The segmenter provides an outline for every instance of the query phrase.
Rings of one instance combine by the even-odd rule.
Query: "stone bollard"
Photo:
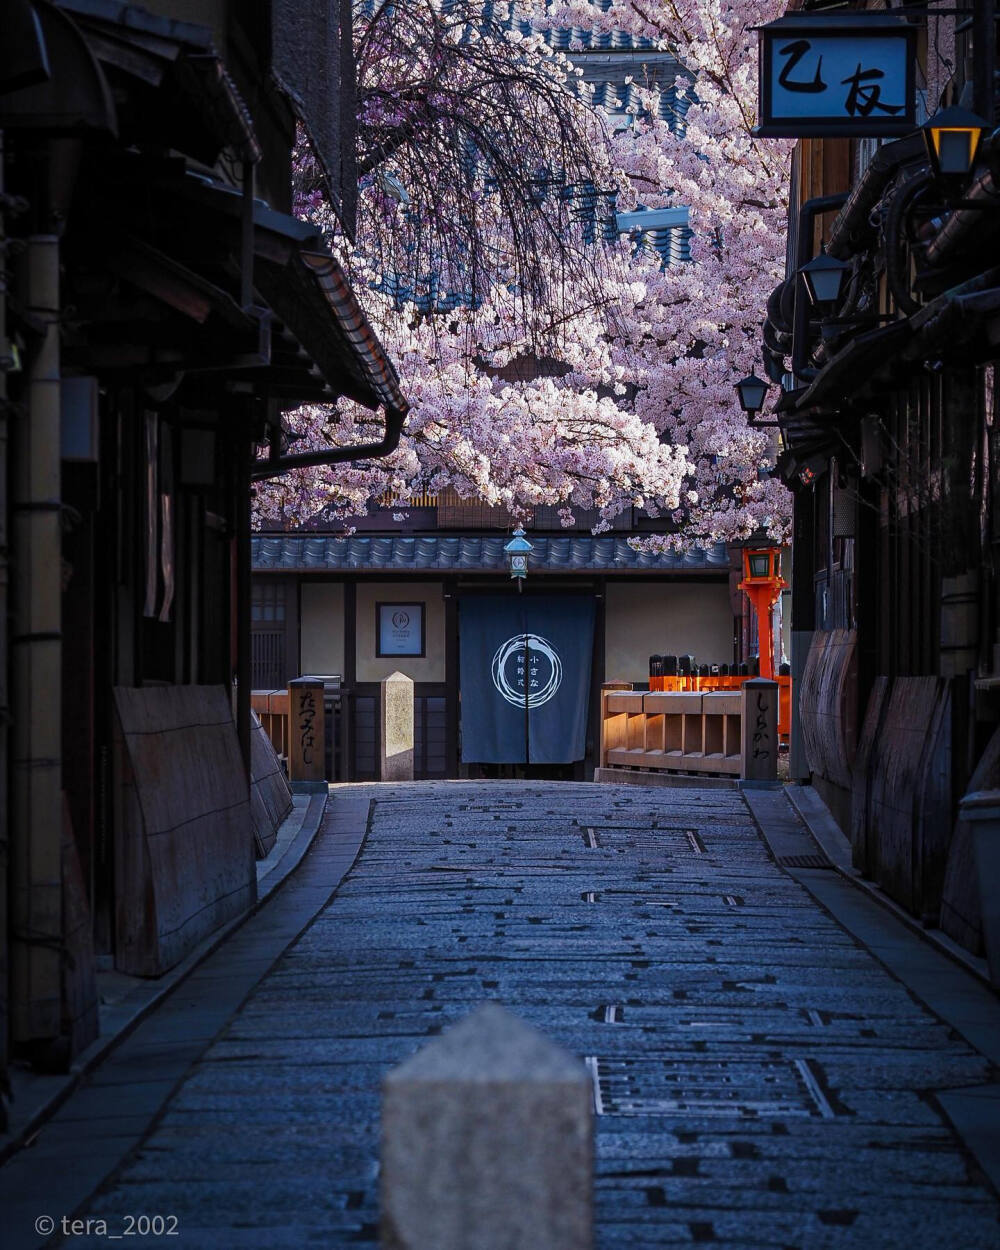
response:
[[[982,931],[991,983],[1000,991],[1000,790],[971,792],[960,801],[958,819],[968,827],[971,838],[981,909]]]
[[[778,736],[778,710],[779,686],[777,682],[754,677],[743,684],[741,717],[742,721],[741,740],[742,752],[741,775],[744,780],[772,782],[777,780]]]
[[[399,781],[414,780],[414,684],[412,679],[397,670],[382,681],[380,688],[380,780],[385,781]]]
[[[288,776],[293,789],[326,786],[324,681],[311,677],[298,677],[288,683]]]
[[[384,1250],[589,1250],[592,1246],[593,1093],[590,1078],[583,1064],[499,1005],[488,1002],[387,1075],[383,1083],[381,1205],[381,1244]]]

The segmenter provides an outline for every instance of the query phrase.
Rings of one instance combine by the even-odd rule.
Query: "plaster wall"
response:
[[[299,674],[345,674],[344,636],[344,585],[339,582],[302,582],[301,587],[300,653]]]
[[[693,654],[699,663],[727,663],[732,661],[734,626],[727,583],[612,582],[607,584],[605,643],[605,680],[644,681],[648,679],[648,659],[651,654]]]
[[[442,584],[418,582],[358,583],[356,592],[356,675],[359,682],[378,682],[396,671],[402,672],[416,682],[445,682],[445,614]],[[425,607],[425,657],[396,656],[376,657],[376,606],[379,602],[423,603]]]

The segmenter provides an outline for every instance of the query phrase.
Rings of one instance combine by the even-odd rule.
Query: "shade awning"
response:
[[[858,335],[836,354],[798,398],[795,407],[800,410],[822,405],[829,402],[841,403],[857,394],[899,351],[913,332],[909,319],[902,319]]]
[[[146,143],[157,130],[164,144],[211,163],[223,148],[230,148],[240,160],[257,161],[263,153],[248,109],[214,46],[212,31],[206,26],[161,16],[118,0],[59,0],[59,7],[72,17],[102,69],[119,84],[129,83],[135,95],[120,118],[125,137],[134,124],[140,126]]]
[[[409,409],[394,368],[370,324],[344,271],[314,226],[277,211],[258,199],[253,210],[255,263],[254,282],[260,298],[295,336],[333,390],[374,409],[383,406],[392,413],[404,413]],[[189,175],[162,183],[164,193],[187,205],[192,226],[197,229],[198,215],[191,216],[192,207],[211,214],[232,252],[238,250],[242,198],[232,189],[206,177]]]

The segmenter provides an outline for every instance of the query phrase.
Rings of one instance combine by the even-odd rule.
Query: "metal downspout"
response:
[[[252,464],[253,444],[238,430],[234,438],[237,463],[235,487],[237,587],[236,619],[236,717],[238,740],[247,776],[248,790],[252,782],[251,695],[252,678],[251,637],[252,592],[251,523],[251,493],[250,470]]]
[[[27,375],[27,414],[18,424],[13,442],[12,507],[13,628],[10,644],[13,716],[11,766],[12,811],[10,856],[12,931],[11,962],[12,1033],[15,1044],[50,1041],[60,1036],[63,944],[61,858],[62,809],[61,740],[62,715],[60,427],[59,238],[38,233],[29,237],[26,258],[28,311],[46,328]]]
[[[388,409],[385,418],[385,435],[379,442],[290,455],[254,462],[251,475],[252,481],[263,481],[295,469],[372,459],[390,455],[398,446],[408,409]]]
[[[8,796],[8,728],[10,721],[10,703],[7,631],[8,627],[8,597],[7,452],[8,444],[7,371],[11,364],[6,328],[6,277],[9,261],[4,245],[5,233],[4,196],[4,155],[3,132],[0,130],[0,1086],[6,1084],[6,1074],[9,1058],[9,973],[8,870],[10,815]],[[0,1108],[0,1129],[5,1128],[3,1112]]]

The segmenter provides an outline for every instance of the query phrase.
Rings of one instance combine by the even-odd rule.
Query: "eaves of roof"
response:
[[[259,534],[252,537],[252,564],[255,572],[459,572],[508,572],[504,548],[508,535],[439,535],[418,537],[388,536],[275,535]],[[543,573],[723,573],[730,567],[726,545],[719,542],[707,548],[694,548],[682,554],[635,552],[624,537],[580,535],[552,537],[533,535],[528,571]]]
[[[372,408],[382,406],[394,413],[405,413],[408,408],[395,370],[338,262],[326,248],[316,227],[279,212],[259,200],[254,202],[253,213],[256,255],[255,283],[265,300],[309,352],[336,393],[345,394]],[[168,190],[225,218],[235,246],[238,238],[242,198],[233,188],[200,175],[189,175],[171,184]]]

